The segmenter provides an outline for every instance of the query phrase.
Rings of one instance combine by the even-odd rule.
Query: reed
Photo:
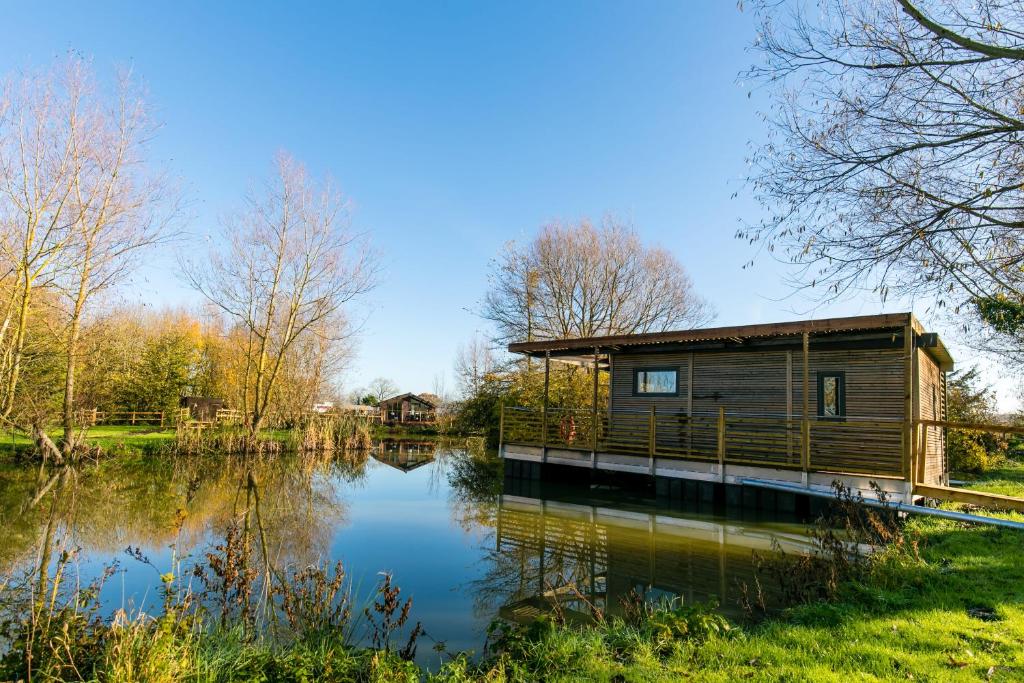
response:
[[[301,451],[321,451],[326,452],[368,450],[372,447],[371,429],[366,419],[360,416],[342,413],[336,414],[313,415],[303,418],[290,433],[290,442],[295,449]]]

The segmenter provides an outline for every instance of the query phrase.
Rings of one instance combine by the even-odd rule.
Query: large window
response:
[[[634,394],[638,396],[678,396],[678,368],[640,368],[634,369]]]
[[[838,419],[846,416],[845,385],[845,372],[822,372],[818,374],[817,399],[817,413],[820,418],[831,419]]]

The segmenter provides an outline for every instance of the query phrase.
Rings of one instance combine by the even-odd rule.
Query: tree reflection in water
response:
[[[208,553],[225,555],[229,530],[248,545],[246,565],[261,578],[285,579],[298,569],[344,560],[346,572],[366,590],[381,570],[394,570],[395,582],[416,596],[416,614],[431,635],[464,643],[468,648],[483,641],[485,627],[492,618],[528,619],[558,603],[563,613],[585,615],[592,606],[615,615],[624,599],[637,593],[649,599],[675,595],[690,603],[718,600],[726,611],[736,609],[739,582],[753,582],[753,551],[769,551],[774,537],[791,549],[807,548],[802,525],[740,520],[701,510],[673,510],[589,488],[554,487],[503,477],[503,462],[475,440],[386,443],[372,453],[373,461],[291,456],[252,459],[207,457],[103,461],[95,465],[51,470],[0,466],[0,574],[34,568],[39,587],[47,581],[37,568],[51,568],[62,552],[80,547],[85,580],[131,545],[162,573],[171,570],[172,558],[185,558],[177,574],[186,575],[189,563],[209,564]],[[122,587],[106,596],[112,608],[154,589],[157,577],[147,569],[132,574],[133,562],[123,559]]]
[[[346,523],[347,507],[335,482],[338,478],[355,482],[364,475],[365,462],[279,456],[272,458],[199,457],[134,461],[107,460],[94,465],[35,471],[17,467],[0,469],[0,525],[6,532],[0,547],[0,571],[7,575],[30,568],[49,567],[52,559],[63,550],[80,549],[83,557],[114,557],[130,545],[144,555],[162,555],[172,546],[179,559],[204,548],[211,538],[224,538],[230,526],[237,524],[260,534],[260,562],[277,566],[317,564],[328,559],[329,542],[335,530]],[[259,521],[255,520],[259,500]]]

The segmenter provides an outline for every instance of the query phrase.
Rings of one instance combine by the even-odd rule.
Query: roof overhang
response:
[[[595,356],[601,369],[607,365],[604,359],[611,354],[624,351],[643,352],[667,352],[671,350],[709,350],[769,345],[773,342],[792,342],[806,334],[818,338],[827,337],[838,338],[844,335],[850,339],[874,337],[893,340],[909,326],[921,342],[927,336],[927,343],[922,346],[943,370],[952,370],[953,359],[937,334],[927,333],[911,312],[834,318],[647,333],[513,343],[508,346],[508,351],[534,357],[549,357],[560,361],[593,367]]]

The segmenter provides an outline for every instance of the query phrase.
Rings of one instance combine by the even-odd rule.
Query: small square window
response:
[[[817,393],[817,416],[826,419],[836,419],[845,417],[846,413],[845,388],[845,372],[823,372],[818,374]]]
[[[678,368],[644,368],[634,370],[634,394],[638,396],[678,396]]]

